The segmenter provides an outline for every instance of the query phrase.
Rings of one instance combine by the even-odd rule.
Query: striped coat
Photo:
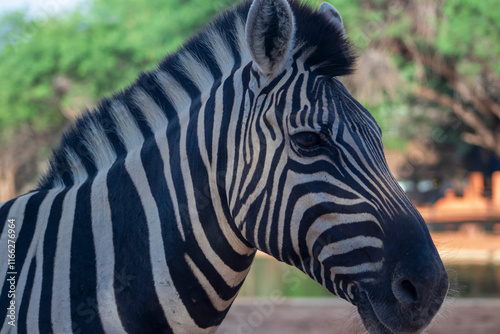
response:
[[[419,333],[432,319],[442,302],[448,286],[446,274],[423,220],[393,178],[384,159],[380,131],[373,117],[348,92],[335,77],[351,73],[355,60],[343,30],[342,21],[334,7],[325,3],[316,11],[292,1],[253,0],[223,14],[176,53],[165,58],[155,70],[141,74],[129,88],[101,101],[95,109],[84,114],[66,133],[50,161],[50,169],[34,191],[0,205],[0,277],[0,314],[3,318],[0,333],[212,333],[223,320],[243,282],[257,248],[301,270],[334,293],[356,305],[370,333]],[[14,248],[15,262],[4,262]]]

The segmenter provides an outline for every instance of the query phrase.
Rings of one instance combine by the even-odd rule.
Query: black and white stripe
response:
[[[339,15],[332,5],[324,4],[315,12],[303,5],[283,0],[254,0],[225,13],[154,70],[141,75],[132,86],[110,98],[103,99],[96,109],[85,114],[64,136],[60,148],[53,153],[50,169],[35,191],[0,205],[1,245],[6,245],[7,219],[16,219],[17,286],[16,291],[17,328],[7,324],[8,284],[2,279],[0,305],[1,333],[212,333],[224,318],[249,269],[257,248],[297,267],[336,294],[357,305],[371,333],[416,332],[426,325],[437,311],[446,291],[446,276],[422,219],[390,174],[384,159],[379,127],[369,113],[352,98],[335,76],[350,74],[354,61]],[[427,286],[412,272],[424,270]],[[0,277],[6,277],[7,263],[1,260]],[[1,246],[0,259],[7,259],[5,247]],[[398,258],[398,250],[405,252],[404,260]],[[422,316],[415,316],[417,303]]]

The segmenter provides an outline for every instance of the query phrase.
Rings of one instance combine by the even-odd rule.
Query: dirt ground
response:
[[[236,300],[225,320],[217,332],[217,334],[318,334],[359,334],[366,333],[356,312],[355,308],[346,302],[339,299],[310,299],[296,300],[277,298],[269,298],[265,299],[248,299]],[[500,300],[476,299],[456,299],[447,301],[429,328],[424,332],[430,334],[500,334]]]

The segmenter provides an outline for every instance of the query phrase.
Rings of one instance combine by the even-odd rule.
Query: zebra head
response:
[[[391,174],[384,157],[380,128],[370,113],[353,98],[336,77],[350,72],[354,61],[346,40],[341,19],[334,7],[325,3],[315,12],[302,5],[284,0],[255,0],[250,7],[245,28],[246,42],[251,59],[251,68],[246,90],[241,140],[235,147],[235,153],[244,163],[235,165],[228,187],[232,213],[243,236],[251,245],[301,270],[335,294],[349,301],[357,307],[365,325],[371,333],[418,333],[428,325],[442,303],[448,287],[447,275],[424,221]]]

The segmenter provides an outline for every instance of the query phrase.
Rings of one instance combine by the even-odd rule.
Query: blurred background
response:
[[[452,282],[453,307],[467,307],[465,313],[474,314],[472,310],[500,310],[500,265],[500,4],[498,0],[330,0],[342,15],[347,34],[358,51],[359,57],[356,74],[341,79],[358,100],[370,110],[382,128],[387,160],[398,181],[414,202],[426,220],[445,263]],[[23,0],[0,3],[0,202],[29,191],[46,168],[51,149],[57,146],[61,133],[83,108],[91,108],[100,97],[126,87],[141,71],[152,69],[160,59],[180,46],[182,42],[223,9],[238,2],[233,0]],[[230,312],[229,321],[235,324],[227,333],[280,333],[264,326],[271,314],[277,317],[277,305],[289,305],[285,297],[320,298],[331,307],[337,306],[330,293],[298,271],[259,253],[240,294],[241,303],[235,306],[258,310],[257,326],[252,325],[249,317]],[[477,315],[478,322],[472,325],[475,333],[500,333],[500,324],[484,327],[491,320],[484,312]],[[440,324],[454,323],[454,333],[470,333],[452,316],[446,314]],[[242,297],[270,302],[259,308],[254,302],[246,303]],[[300,332],[328,333],[317,327]],[[306,1],[315,7],[323,1]],[[441,333],[438,326],[430,333]]]

